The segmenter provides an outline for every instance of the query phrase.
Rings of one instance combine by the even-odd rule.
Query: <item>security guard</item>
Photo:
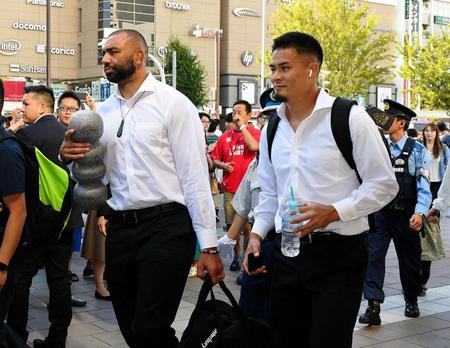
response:
[[[395,174],[400,188],[399,192],[392,202],[375,214],[375,228],[369,234],[368,244],[369,256],[369,263],[364,285],[364,296],[368,301],[369,305],[365,313],[360,316],[359,322],[363,324],[380,325],[380,305],[384,300],[383,286],[385,273],[385,258],[391,239],[393,239],[397,254],[399,265],[400,277],[405,299],[405,316],[414,318],[420,315],[417,298],[421,290],[420,275],[420,259],[421,255],[420,232],[422,228],[422,219],[427,214],[431,201],[431,195],[428,174],[428,169],[425,159],[426,150],[422,144],[407,136],[406,131],[408,129],[411,118],[417,115],[412,110],[392,100],[385,99],[385,115],[394,118],[393,123],[385,133],[389,135],[388,140]]]

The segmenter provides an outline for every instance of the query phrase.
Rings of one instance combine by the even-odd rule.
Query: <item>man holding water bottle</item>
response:
[[[356,166],[362,181],[360,185],[356,173],[348,165],[336,144],[331,129],[331,108],[335,99],[318,86],[317,82],[323,58],[322,48],[315,38],[305,33],[289,32],[275,39],[272,50],[272,81],[277,99],[283,102],[278,109],[280,121],[273,140],[270,160],[267,136],[267,130],[263,130],[260,146],[260,159],[258,176],[261,188],[259,205],[255,209],[255,220],[246,254],[252,253],[257,257],[260,252],[260,242],[273,226],[278,233],[273,253],[270,316],[281,347],[299,346],[304,347],[351,347],[353,330],[360,303],[364,277],[367,265],[367,236],[368,226],[367,215],[378,210],[392,200],[397,192],[398,188],[388,155],[376,126],[362,107],[353,106],[350,112],[349,126]],[[281,252],[281,217],[288,207],[289,198],[301,203],[289,224],[302,223],[291,230],[300,237],[300,250],[298,256],[287,256]],[[248,271],[247,255],[243,265]],[[262,267],[251,274],[262,272]]]

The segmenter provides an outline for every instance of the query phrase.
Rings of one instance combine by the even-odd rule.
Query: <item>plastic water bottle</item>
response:
[[[281,251],[284,256],[289,257],[294,257],[298,255],[300,251],[300,238],[297,234],[292,232],[293,229],[301,226],[306,222],[302,222],[294,224],[289,223],[290,220],[301,215],[297,210],[298,208],[298,204],[296,200],[289,200],[287,209],[283,212],[282,217],[282,230]]]

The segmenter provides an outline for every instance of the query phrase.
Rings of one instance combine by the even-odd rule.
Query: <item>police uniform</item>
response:
[[[416,317],[420,315],[419,309],[417,305],[417,298],[421,291],[420,264],[421,253],[420,232],[411,230],[409,220],[413,214],[426,215],[431,202],[431,195],[428,174],[428,167],[426,161],[426,148],[421,144],[405,135],[395,144],[390,138],[387,139],[389,146],[395,175],[400,188],[399,192],[392,202],[375,214],[375,228],[370,231],[368,243],[369,257],[369,263],[364,285],[364,297],[370,302],[365,314],[360,316],[359,322],[364,324],[377,325],[381,323],[379,315],[380,310],[379,303],[383,303],[385,296],[383,290],[385,271],[385,258],[391,239],[394,241],[399,264],[400,278],[406,303],[405,315],[409,317]],[[412,110],[394,101],[385,99],[385,113],[391,117],[402,118],[408,121],[416,115]]]

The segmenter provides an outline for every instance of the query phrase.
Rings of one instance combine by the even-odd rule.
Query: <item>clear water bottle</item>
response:
[[[300,238],[297,234],[292,232],[293,229],[301,226],[306,222],[302,222],[294,224],[289,223],[290,220],[301,215],[298,211],[298,202],[292,199],[288,201],[286,210],[282,213],[282,230],[281,251],[284,256],[289,257],[294,257],[298,255],[300,251]]]

